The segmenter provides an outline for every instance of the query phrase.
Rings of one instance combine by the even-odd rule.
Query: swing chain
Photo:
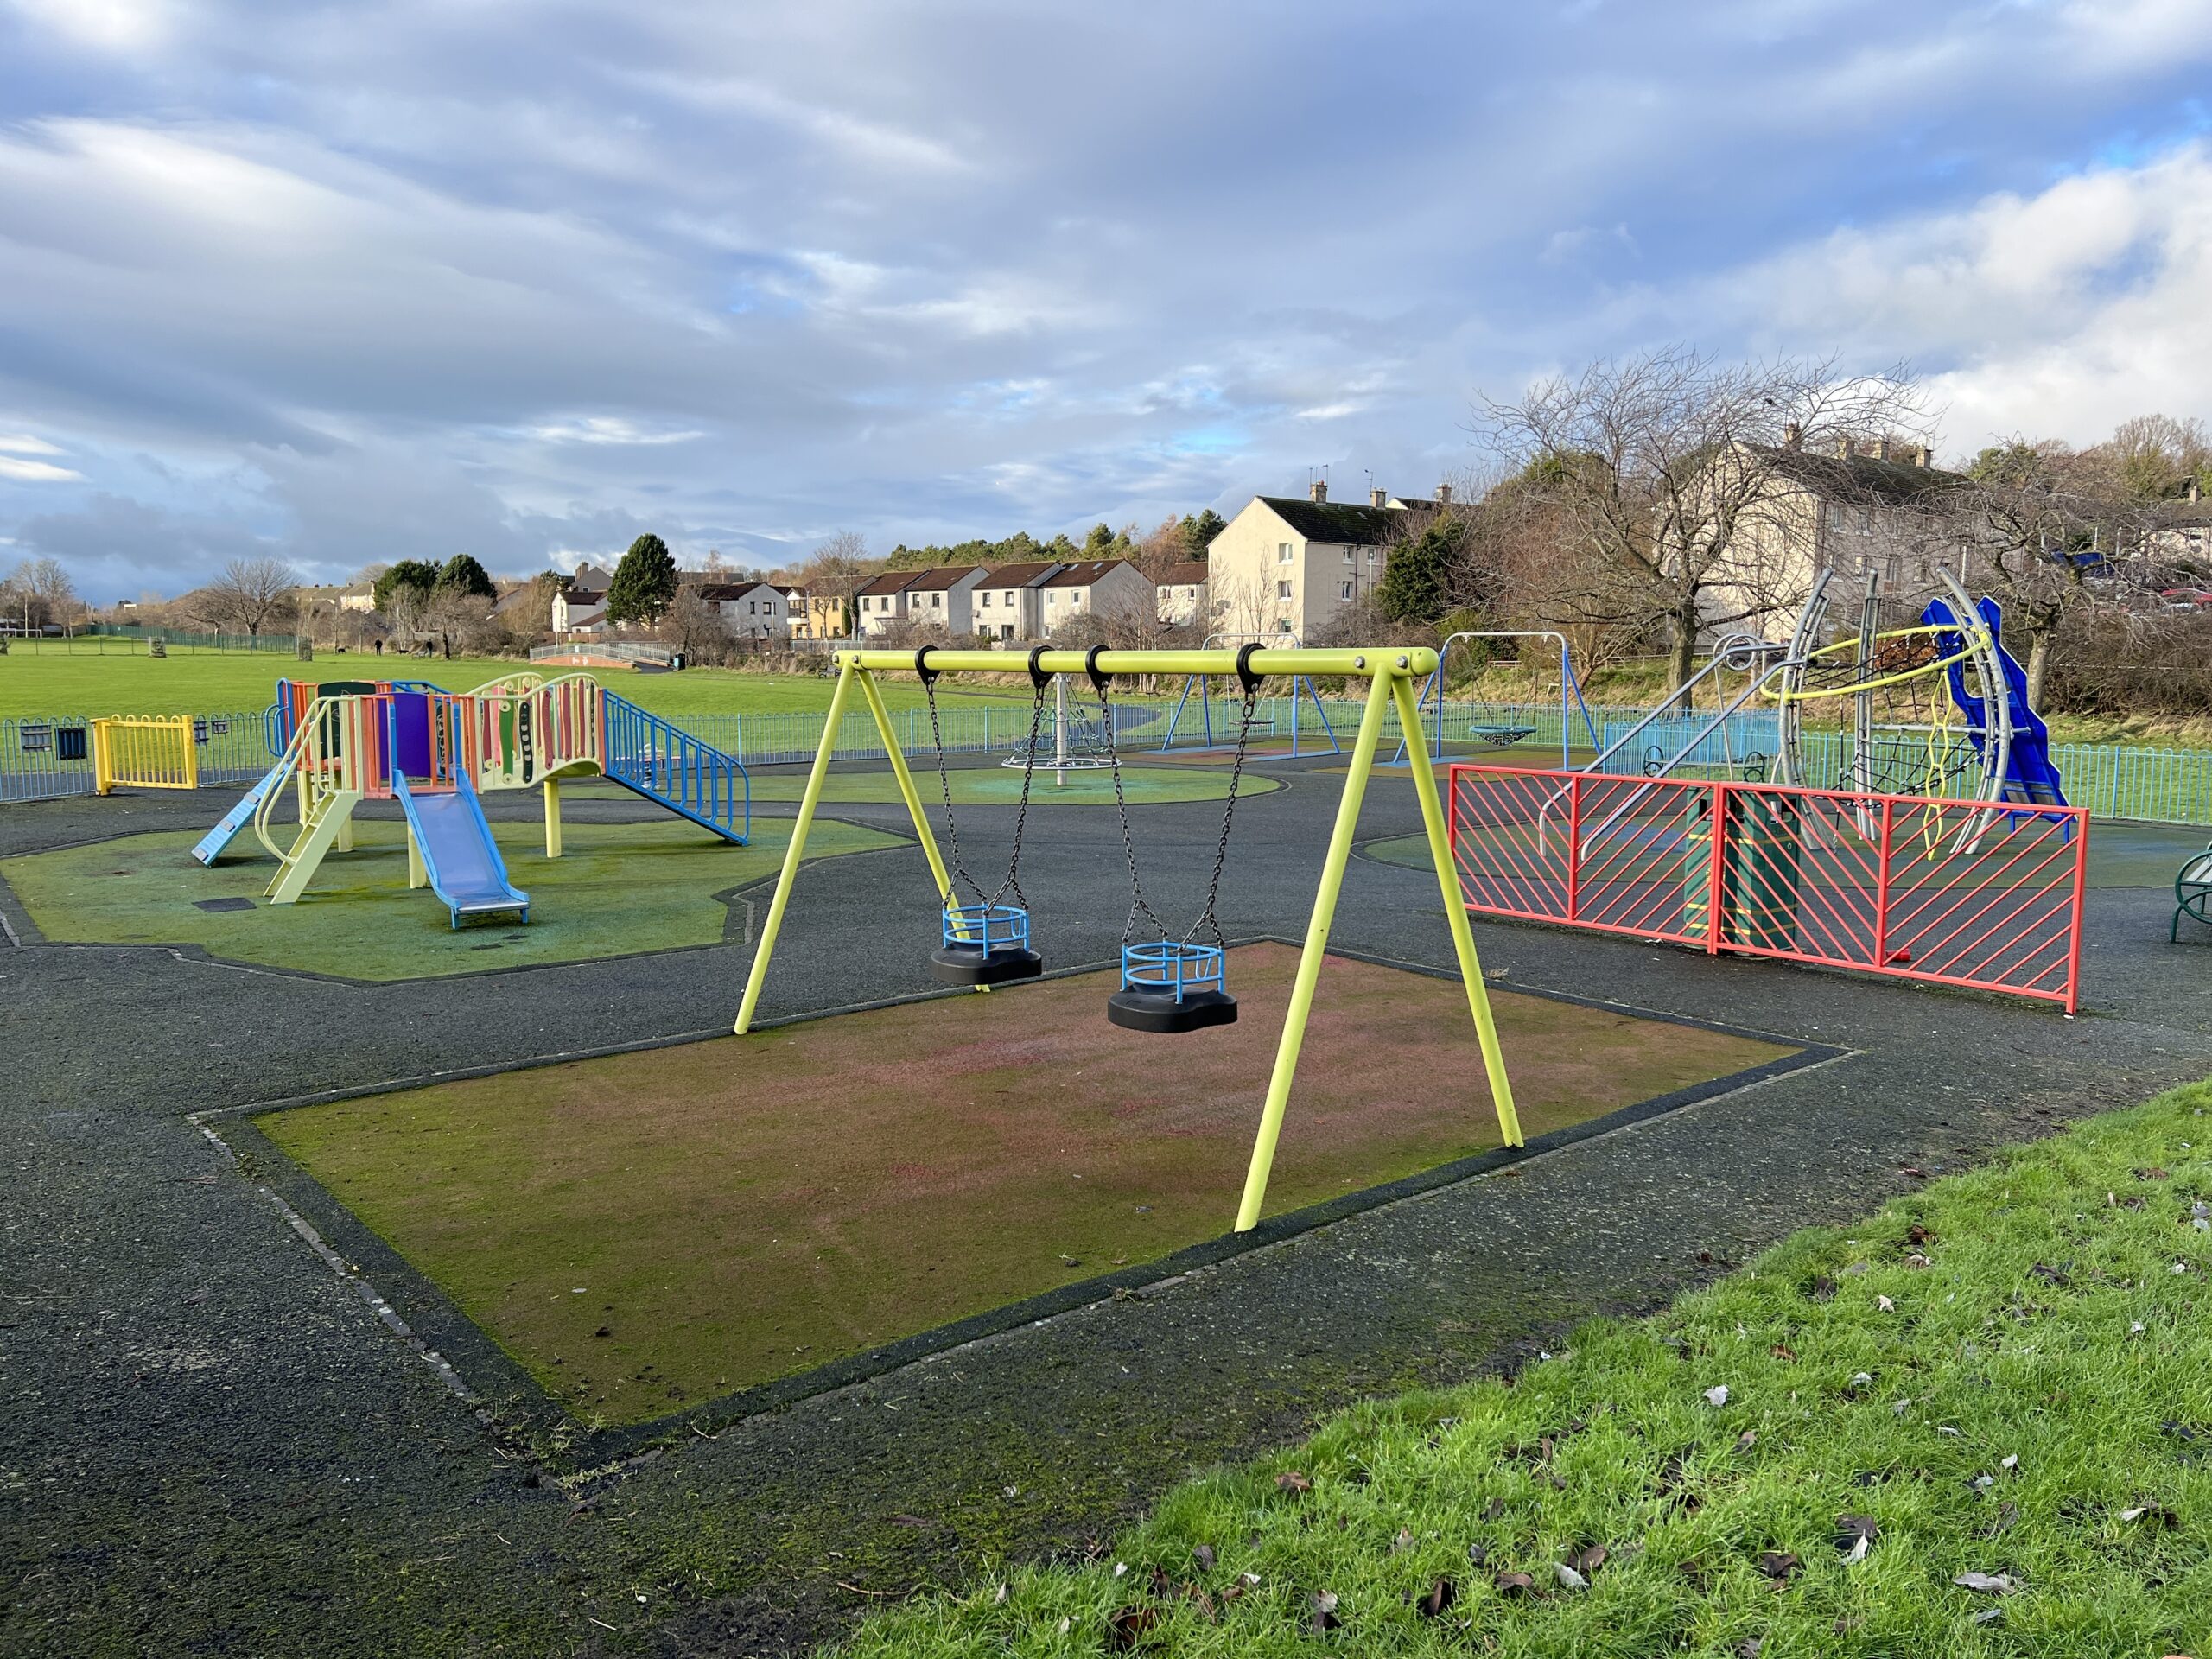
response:
[[[1047,689],[1055,677],[1043,671],[1039,664],[1046,647],[1039,645],[1030,652],[1028,668],[1033,683],[1033,713],[1007,876],[997,889],[986,902],[994,907],[1009,890],[1023,910],[1030,907],[1018,880],[1018,869],[1022,847],[1027,810],[1029,802]]]
[[[985,899],[982,888],[965,870],[959,849],[948,772],[940,728],[935,683],[941,671],[927,664],[930,646],[915,651],[914,667],[923,689],[929,712],[937,769],[940,779],[946,836],[950,858],[950,880],[955,891],[948,902],[957,902],[958,885],[963,883],[980,899]]]
[[[1262,679],[1249,668],[1249,657],[1260,646],[1254,641],[1240,647],[1236,669],[1243,694],[1238,738],[1233,761],[1228,798],[1202,912],[1185,937],[1185,944],[1193,943],[1202,927],[1209,932],[1216,946],[1225,949],[1226,944],[1216,915],[1218,891],[1224,873],[1243,768],[1246,760],[1249,734],[1255,718],[1257,694]]]
[[[1092,646],[1086,655],[1085,671],[1099,702],[1103,736],[1106,747],[1126,861],[1131,880],[1132,903],[1125,920],[1122,942],[1126,947],[1133,938],[1140,912],[1151,920],[1154,929],[1164,938],[1167,931],[1142,893],[1114,734],[1114,722],[1109,690],[1111,678],[1099,670],[1096,660],[1103,647]]]

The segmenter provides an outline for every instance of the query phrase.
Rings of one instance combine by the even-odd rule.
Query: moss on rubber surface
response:
[[[1226,799],[1229,771],[1189,770],[1125,766],[1122,769],[1123,796],[1130,804]],[[1039,771],[1032,780],[1030,797],[1032,805],[1111,805],[1115,797],[1109,772],[1100,769],[1068,772],[1065,785],[1056,785],[1051,774]],[[1020,797],[1021,772],[1007,767],[956,767],[949,772],[955,804],[1015,804]],[[832,804],[897,804],[900,798],[894,778],[887,771],[859,772],[833,769],[824,785],[823,801]],[[752,778],[754,800],[792,803],[801,798],[806,779],[802,773],[783,772]],[[913,760],[915,781],[926,805],[942,803],[937,775],[923,757]],[[1238,784],[1240,798],[1268,793],[1282,786],[1278,781],[1246,773]]]
[[[716,1040],[273,1113],[257,1124],[581,1416],[639,1421],[1219,1236],[1231,1222],[1297,956],[1287,947],[1262,944],[1234,952],[1230,980],[1243,1007],[1236,1025],[1173,1039],[1128,1033],[1105,1021],[1106,976],[1085,975],[979,996],[917,1002]],[[1462,988],[1455,982],[1333,957],[1323,978],[1268,1196],[1276,1215],[1454,1160],[1499,1144]],[[1497,1011],[1525,1131],[1530,1137],[1789,1053],[1745,1038],[1542,999],[1499,994]]]
[[[215,868],[202,868],[188,856],[195,832],[156,833],[0,861],[0,873],[48,940],[74,943],[196,945],[226,959],[370,981],[391,981],[605,957],[720,942],[730,908],[715,895],[773,876],[788,843],[789,821],[755,818],[752,844],[737,848],[682,820],[626,824],[569,823],[563,859],[544,858],[541,826],[518,821],[493,826],[513,885],[532,901],[527,926],[508,914],[451,929],[446,908],[429,889],[408,889],[403,825],[394,820],[357,823],[355,850],[327,855],[308,896],[291,906],[270,906],[261,896],[276,866],[249,832]],[[809,840],[810,859],[900,844],[897,838],[853,825],[818,821]],[[199,900],[250,898],[251,909],[207,912]]]

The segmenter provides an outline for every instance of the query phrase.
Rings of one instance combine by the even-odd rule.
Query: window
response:
[[[1351,565],[1356,563],[1356,552],[1354,549],[1348,547],[1344,550],[1342,556],[1344,564]]]
[[[1283,581],[1277,583],[1277,598],[1288,601],[1293,595],[1293,584],[1287,581]]]
[[[1349,580],[1339,583],[1340,600],[1350,601],[1353,598],[1354,583]]]
[[[1367,552],[1367,560],[1370,564],[1373,565],[1380,563],[1382,558],[1382,550],[1375,548],[1370,548]]]
[[[943,594],[932,593],[931,601],[932,608],[941,608],[943,602]]]
[[[758,614],[758,610],[757,601],[747,601],[748,614]]]
[[[993,594],[985,591],[982,598],[982,605],[985,607],[991,607],[993,601]]]
[[[1293,543],[1285,543],[1278,544],[1278,553],[1277,561],[1279,564],[1288,564],[1294,562]]]

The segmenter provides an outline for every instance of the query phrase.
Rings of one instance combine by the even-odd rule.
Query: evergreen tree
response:
[[[1114,556],[1116,537],[1108,524],[1102,522],[1095,525],[1088,534],[1082,550],[1084,557],[1095,559]]]
[[[1420,537],[1393,550],[1376,593],[1376,607],[1390,620],[1404,622],[1433,622],[1449,608],[1452,570],[1459,554],[1464,528],[1456,518],[1439,518]]]
[[[437,588],[462,596],[497,598],[497,590],[489,575],[479,561],[472,556],[463,553],[454,556],[438,574],[436,583]]]
[[[1180,523],[1188,559],[1205,560],[1211,543],[1226,525],[1226,521],[1209,507],[1196,516],[1186,515]]]
[[[656,534],[646,533],[635,539],[620,560],[610,584],[606,614],[610,622],[656,621],[674,598],[677,588],[677,571],[672,555],[664,542]]]
[[[391,599],[397,589],[406,588],[416,590],[418,597],[426,597],[438,585],[441,576],[439,568],[424,561],[408,559],[395,563],[376,579],[372,590],[372,601],[378,613],[389,613]]]

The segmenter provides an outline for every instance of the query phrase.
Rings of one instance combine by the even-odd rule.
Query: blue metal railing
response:
[[[742,762],[691,733],[611,693],[603,694],[601,741],[604,772],[608,778],[741,844],[750,841],[750,779]]]

